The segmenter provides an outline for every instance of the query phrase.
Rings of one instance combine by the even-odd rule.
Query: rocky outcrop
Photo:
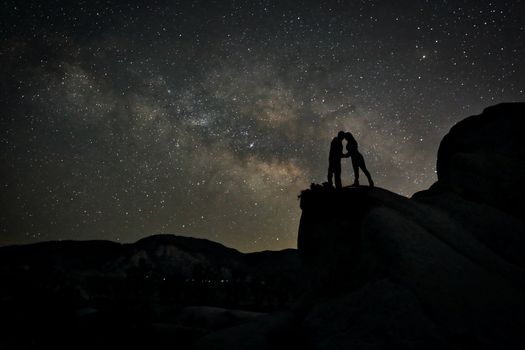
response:
[[[397,347],[401,348],[521,348],[525,341],[522,331],[525,326],[525,222],[521,204],[515,200],[522,197],[519,181],[524,178],[525,155],[522,141],[525,104],[504,104],[487,109],[482,115],[468,118],[452,128],[439,147],[438,182],[427,191],[421,192],[410,199],[379,188],[357,187],[336,191],[326,187],[314,186],[301,194],[302,213],[297,246],[311,277],[313,296],[304,322],[314,348],[335,349],[344,347],[360,349]]]
[[[313,190],[303,201],[315,200],[305,205],[300,227],[300,251],[312,277],[312,286],[318,294],[330,300],[327,304],[314,302],[313,315],[309,314],[306,320],[327,313],[331,315],[330,309],[338,309],[340,320],[314,323],[312,342],[322,344],[332,344],[334,349],[347,343],[361,344],[373,334],[380,334],[373,338],[377,348],[382,348],[388,343],[397,343],[402,347],[419,348],[425,343],[480,347],[511,346],[518,341],[523,341],[521,329],[525,326],[524,269],[514,262],[519,258],[514,253],[525,248],[520,239],[525,233],[523,224],[510,215],[498,211],[499,225],[495,225],[494,218],[474,216],[478,226],[465,225],[442,207],[431,205],[429,197],[423,202],[402,197],[378,188],[347,188],[339,192],[331,191],[318,197]],[[329,207],[342,202],[361,208],[348,214]],[[500,245],[513,253],[503,254],[485,243],[495,239],[501,233]],[[335,342],[332,327],[336,327],[338,336],[344,336]],[[390,324],[384,320],[385,314],[394,319]],[[348,329],[340,324],[349,324]],[[417,329],[414,333],[405,330]],[[479,237],[490,238],[483,241]]]
[[[438,192],[449,191],[453,192],[468,200],[493,206],[523,219],[525,205],[523,199],[525,192],[525,188],[522,184],[525,176],[525,103],[506,103],[486,108],[481,115],[471,116],[457,123],[443,139],[438,150],[437,167],[438,182],[430,189]]]

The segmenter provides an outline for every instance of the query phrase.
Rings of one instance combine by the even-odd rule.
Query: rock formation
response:
[[[525,187],[521,185],[525,177],[525,117],[524,113],[525,103],[506,103],[486,108],[481,115],[469,117],[457,123],[443,139],[438,150],[437,167],[438,180],[431,190],[453,192],[471,201],[486,204],[523,218],[525,205],[522,199],[525,192]]]
[[[504,104],[489,108],[480,115],[467,118],[452,128],[440,145],[438,161],[438,181],[430,190],[418,193],[411,199],[377,188],[345,188],[341,192],[318,186],[303,192],[301,198],[302,216],[299,229],[298,248],[312,279],[312,288],[316,290],[317,299],[324,298],[329,301],[314,304],[304,320],[314,348],[434,348],[518,348],[524,345],[525,309],[525,228],[523,204],[518,201],[523,192],[519,182],[525,178],[524,128],[525,104]]]

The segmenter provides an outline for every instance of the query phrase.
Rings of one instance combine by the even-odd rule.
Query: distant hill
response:
[[[234,325],[246,318],[250,319],[263,313],[288,308],[303,293],[306,284],[297,252],[293,249],[245,254],[208,240],[171,235],[153,235],[132,244],[122,244],[106,241],[58,241],[0,248],[0,290],[2,329],[10,330],[9,334],[17,334],[22,330],[30,329],[32,334],[39,334],[41,344],[57,344],[53,329],[64,329],[64,338],[57,343],[64,345],[72,338],[80,337],[86,327],[108,339],[114,339],[117,334],[107,334],[103,326],[110,322],[118,330],[128,333],[137,327],[149,332],[165,323],[176,328],[183,345],[195,337],[207,333],[206,325],[195,326],[198,319],[214,328]],[[123,342],[131,346],[141,344],[152,335],[139,333],[135,336],[127,334]],[[9,340],[12,346],[27,345],[28,338],[0,339],[0,344]],[[152,343],[149,339],[145,345],[166,344],[161,336]],[[252,313],[240,312],[235,309],[251,310]]]

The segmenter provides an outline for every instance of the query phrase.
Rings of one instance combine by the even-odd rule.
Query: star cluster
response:
[[[440,139],[454,123],[495,103],[524,100],[525,76],[525,4],[521,1],[292,1],[56,1],[2,1],[0,29],[1,118],[0,143],[1,189],[0,244],[9,244],[61,239],[107,239],[129,242],[154,233],[173,233],[215,240],[243,251],[294,247],[300,213],[297,195],[312,182],[325,182],[329,142],[340,129],[353,132],[377,185],[408,196],[435,182],[435,159]],[[343,160],[343,183],[352,182],[350,161]]]

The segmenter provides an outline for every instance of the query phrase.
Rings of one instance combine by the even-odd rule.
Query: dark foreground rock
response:
[[[525,205],[524,201],[525,189],[522,182],[525,178],[525,103],[505,103],[486,108],[481,115],[468,117],[455,125],[443,139],[438,150],[437,167],[438,182],[434,185],[432,189],[439,192],[454,192],[472,201],[489,205],[510,213],[519,217],[524,215]]]
[[[350,343],[357,348],[384,348],[388,344],[396,344],[401,348],[421,348],[423,343],[432,348],[444,348],[452,345],[469,348],[492,348],[502,346],[509,349],[525,341],[522,330],[525,325],[525,275],[522,267],[515,262],[514,253],[525,249],[522,238],[525,234],[525,225],[510,215],[495,209],[499,218],[496,222],[491,215],[475,216],[476,226],[464,225],[442,207],[432,204],[432,197],[425,197],[425,201],[405,198],[378,188],[348,188],[338,192],[322,190],[318,195],[313,191],[303,198],[304,202],[299,235],[300,251],[311,276],[315,298],[313,310],[308,314],[306,320],[323,318],[311,327],[312,342],[322,348],[337,348]],[[343,202],[361,206],[361,210],[346,213],[330,206]],[[506,239],[499,246],[510,245],[506,250],[494,248],[485,244],[498,239]],[[448,210],[461,211],[462,201],[456,208],[454,201],[448,200]],[[487,211],[495,215],[485,206],[479,214]],[[329,302],[317,302],[324,297]]]
[[[505,104],[489,108],[482,115],[470,117],[454,126],[440,146],[438,164],[439,181],[429,190],[421,192],[409,199],[379,188],[346,188],[339,192],[319,185],[301,194],[302,213],[298,241],[299,251],[311,278],[312,297],[305,321],[314,348],[324,349],[351,348],[359,349],[406,348],[521,348],[525,343],[523,331],[525,324],[525,216],[521,199],[524,194],[520,183],[525,176],[524,128],[525,104]]]

